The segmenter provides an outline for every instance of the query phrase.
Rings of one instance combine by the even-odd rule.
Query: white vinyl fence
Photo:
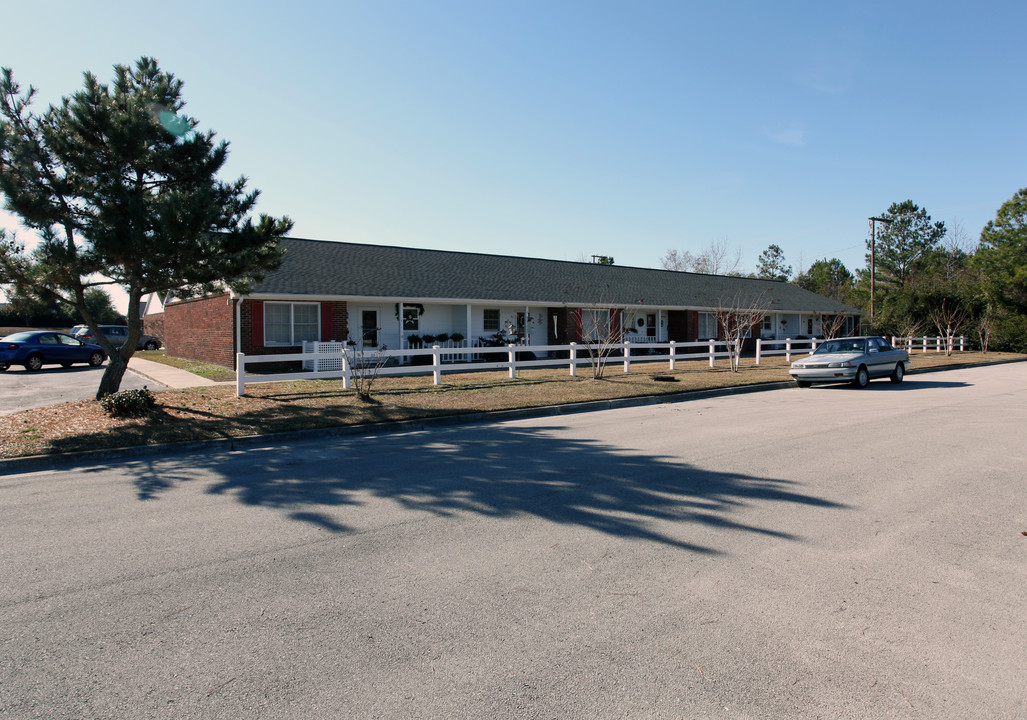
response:
[[[772,340],[756,339],[756,364],[759,366],[762,356],[785,355],[787,362],[791,362],[792,353],[812,353],[823,340],[818,338],[802,339],[795,339],[787,338],[782,340]]]
[[[514,379],[519,368],[568,366],[570,376],[576,376],[578,365],[590,366],[594,361],[592,354],[608,353],[604,361],[609,366],[620,363],[625,373],[629,373],[632,361],[667,362],[669,370],[675,370],[678,362],[704,360],[713,368],[717,359],[729,357],[727,341],[711,340],[696,342],[639,343],[627,342],[599,346],[573,343],[566,345],[511,345],[493,348],[473,348],[481,356],[503,356],[503,360],[471,360],[458,349],[435,346],[423,349],[373,350],[362,351],[344,343],[334,342],[304,342],[304,353],[261,355],[237,354],[237,395],[244,396],[246,383],[325,379],[342,379],[344,388],[349,389],[352,375],[362,372],[374,372],[372,366],[381,365],[377,371],[380,376],[404,376],[432,373],[434,385],[441,385],[443,373],[455,373],[485,370],[507,370],[510,378]],[[248,374],[246,370],[262,364],[302,362],[303,371],[270,374]],[[429,356],[429,364],[409,365],[398,364],[417,356]],[[550,353],[566,353],[566,358],[548,357]],[[632,354],[634,349],[646,351],[646,355]],[[659,354],[647,354],[655,348]],[[537,359],[520,359],[526,356]]]
[[[919,351],[926,354],[930,349],[939,352],[945,352],[947,340],[944,336],[931,337],[927,336],[915,337],[893,337],[891,339],[893,347],[905,349],[909,352]],[[952,337],[952,350],[961,352],[969,350],[967,337],[963,336]]]

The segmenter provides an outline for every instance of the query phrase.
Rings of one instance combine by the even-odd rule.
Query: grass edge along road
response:
[[[703,361],[679,362],[677,371],[668,371],[666,361],[648,363],[633,361],[631,374],[621,373],[620,364],[611,362],[604,379],[595,381],[583,373],[571,378],[566,368],[523,370],[511,381],[503,370],[447,375],[442,386],[433,386],[429,376],[379,378],[372,403],[361,402],[353,390],[344,390],[339,380],[314,380],[247,385],[247,396],[237,398],[234,384],[154,392],[158,407],[140,418],[116,418],[106,415],[97,401],[85,400],[23,411],[0,418],[0,459],[254,436],[288,432],[565,405],[629,398],[670,396],[695,391],[788,381],[788,364],[783,357],[765,358],[758,367],[748,358],[738,372],[731,372],[725,363],[711,370]],[[1027,359],[1025,355],[1009,353],[961,353],[948,357],[939,352],[911,356],[913,372],[934,367],[952,367]],[[160,361],[160,356],[147,353],[148,359]]]

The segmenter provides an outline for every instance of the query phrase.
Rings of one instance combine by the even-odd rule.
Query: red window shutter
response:
[[[582,334],[582,308],[573,308],[571,311],[571,317],[573,326],[572,330],[573,334],[571,340],[573,342],[581,342]]]
[[[254,347],[264,347],[264,321],[263,302],[259,301],[251,301],[251,342]]]
[[[615,339],[619,338],[620,330],[620,316],[621,318],[620,310],[616,309],[611,309],[610,314],[610,336]]]
[[[320,332],[322,341],[329,341],[333,340],[332,333],[332,304],[328,302],[323,302],[320,304],[321,316],[321,325]]]

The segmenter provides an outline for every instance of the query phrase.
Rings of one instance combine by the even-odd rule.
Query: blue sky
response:
[[[699,252],[714,241],[742,249],[742,270],[752,270],[765,247],[777,243],[796,270],[820,258],[839,257],[850,269],[863,268],[869,217],[910,198],[937,220],[959,224],[973,241],[1003,202],[1027,184],[1027,101],[1024,84],[1026,2],[762,2],[391,0],[322,3],[220,2],[47,2],[5,8],[0,63],[40,90],[39,108],[79,89],[84,69],[110,81],[113,65],[151,54],[185,83],[186,112],[232,144],[226,177],[246,176],[262,193],[259,211],[293,217],[297,237],[578,260],[594,254],[611,255],[619,265],[656,267],[669,248]]]

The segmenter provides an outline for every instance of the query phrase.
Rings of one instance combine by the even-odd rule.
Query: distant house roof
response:
[[[857,314],[861,311],[786,282],[631,267],[495,255],[286,238],[281,241],[286,252],[280,267],[252,286],[250,297],[304,296],[312,298],[379,298],[385,300],[518,303],[551,306],[569,305],[646,306],[674,309],[714,309],[731,306],[739,294],[744,304],[763,295],[772,311]]]

